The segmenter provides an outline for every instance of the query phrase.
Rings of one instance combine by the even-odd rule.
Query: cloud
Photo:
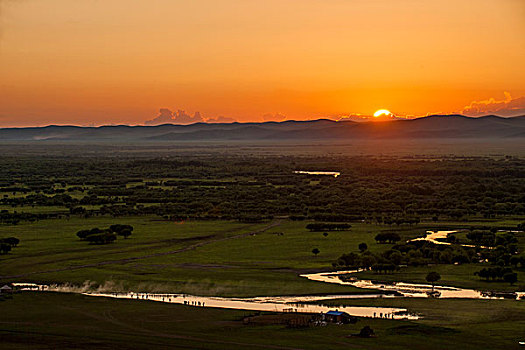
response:
[[[159,115],[155,118],[151,120],[145,122],[145,125],[158,125],[162,124],[173,123],[174,120],[172,111],[168,109],[162,107],[159,111]]]
[[[174,114],[170,109],[164,108],[159,109],[159,114],[156,118],[147,121],[143,124],[148,125],[175,124],[191,124],[200,122],[204,122],[204,120],[199,112],[195,112],[192,117],[183,110],[179,110]]]
[[[462,110],[462,114],[469,116],[479,116],[491,114],[494,114],[505,117],[521,115],[525,115],[525,96],[516,98],[513,98],[509,92],[504,92],[504,100],[496,100],[494,97],[487,100],[479,101],[474,101],[472,102]]]
[[[278,122],[286,120],[286,116],[284,114],[278,113],[273,114],[269,113],[264,115],[263,115],[262,119],[266,122],[267,121],[276,121]]]
[[[372,115],[354,113],[352,114],[344,115],[337,118],[334,120],[341,121],[366,122],[373,121],[386,121],[406,119],[411,119],[406,116],[401,116],[393,114],[387,115],[383,115],[379,117],[375,117]]]
[[[354,114],[350,114],[341,116],[335,119],[338,121],[346,121],[365,122],[370,120],[374,117],[371,115],[355,114],[354,112]]]
[[[206,119],[206,123],[232,123],[236,121],[235,119],[229,117],[219,116],[215,118],[210,118]]]

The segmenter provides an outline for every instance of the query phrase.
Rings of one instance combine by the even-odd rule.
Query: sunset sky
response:
[[[435,113],[462,113],[477,115],[492,112],[507,116],[525,113],[525,0],[519,0],[260,0],[0,0],[0,126],[19,126],[61,124],[95,125],[108,124],[139,124],[156,117],[160,109],[183,110],[192,115],[198,110],[205,118],[226,117],[241,121],[259,121],[273,119],[337,118],[354,114],[370,115],[383,107],[400,116],[418,116]]]

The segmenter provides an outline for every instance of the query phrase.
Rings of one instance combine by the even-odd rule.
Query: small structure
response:
[[[334,311],[330,311],[325,314],[324,315],[324,320],[327,322],[334,323],[347,324],[352,323],[352,324],[357,322],[357,317],[349,315],[348,313],[336,310]]]
[[[13,287],[8,284],[6,284],[1,287],[0,288],[0,294],[12,294],[13,292]]]

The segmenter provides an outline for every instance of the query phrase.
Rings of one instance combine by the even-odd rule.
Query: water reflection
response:
[[[208,297],[183,294],[144,293],[138,292],[117,293],[99,292],[86,292],[81,289],[69,286],[52,285],[48,286],[29,283],[14,283],[20,290],[78,293],[89,296],[121,299],[144,300],[168,303],[173,303],[196,307],[208,307],[260,311],[283,312],[314,313],[324,313],[335,310],[334,306],[323,305],[312,303],[327,300],[360,298],[381,297],[381,295],[334,295],[312,296],[284,296],[264,297],[242,298]],[[338,306],[337,310],[345,312],[353,316],[376,318],[401,319],[418,319],[417,315],[408,313],[405,308],[362,306]]]
[[[427,231],[426,237],[421,237],[414,239],[408,241],[408,242],[417,241],[428,241],[440,245],[453,245],[449,242],[443,241],[447,239],[448,235],[453,233],[457,233],[459,231]],[[475,248],[492,249],[493,247],[478,246],[474,245],[464,244],[460,244],[454,243],[455,245],[466,247]]]
[[[334,176],[336,179],[339,175],[340,177],[340,172],[328,171],[294,171],[295,174],[299,174],[316,175],[323,175]]]
[[[147,300],[161,302],[174,303],[198,307],[209,307],[246,310],[261,311],[284,312],[313,313],[325,313],[329,311],[333,311],[336,307],[311,303],[326,300],[346,299],[354,297],[350,295],[303,296],[294,296],[288,297],[284,296],[270,297],[238,298],[212,297],[208,297],[180,294],[171,294],[139,293],[131,292],[129,293],[84,293],[85,295],[106,297],[122,299],[128,299]],[[418,319],[417,315],[409,314],[406,309],[400,308],[385,307],[351,306],[339,306],[337,309],[354,316],[377,318],[402,319]],[[358,298],[368,297],[361,294]]]
[[[435,294],[431,294],[432,288],[431,284],[422,284],[399,282],[389,282],[391,283],[359,279],[350,275],[365,270],[349,270],[342,271],[300,275],[310,280],[328,283],[334,283],[344,285],[348,285],[359,288],[379,290],[388,293],[381,297],[421,297],[425,298],[429,297],[450,298],[481,299],[497,299],[510,298],[520,300],[525,296],[525,293],[520,292],[516,293],[511,292],[507,293],[481,292],[483,291],[444,286],[434,286],[434,291],[440,292]]]

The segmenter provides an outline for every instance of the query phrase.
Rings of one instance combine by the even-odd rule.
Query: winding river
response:
[[[431,297],[432,286],[429,284],[420,284],[401,282],[392,282],[390,283],[359,279],[350,275],[364,270],[350,270],[346,271],[329,272],[312,274],[300,275],[313,281],[332,283],[343,285],[347,285],[359,288],[379,290],[386,294],[378,297],[415,297],[426,298]],[[512,298],[520,301],[525,296],[525,292],[507,293],[501,293],[497,294],[484,292],[476,290],[445,286],[434,286],[434,291],[438,293],[439,298],[487,299],[497,299]],[[371,298],[375,297],[372,294]]]

